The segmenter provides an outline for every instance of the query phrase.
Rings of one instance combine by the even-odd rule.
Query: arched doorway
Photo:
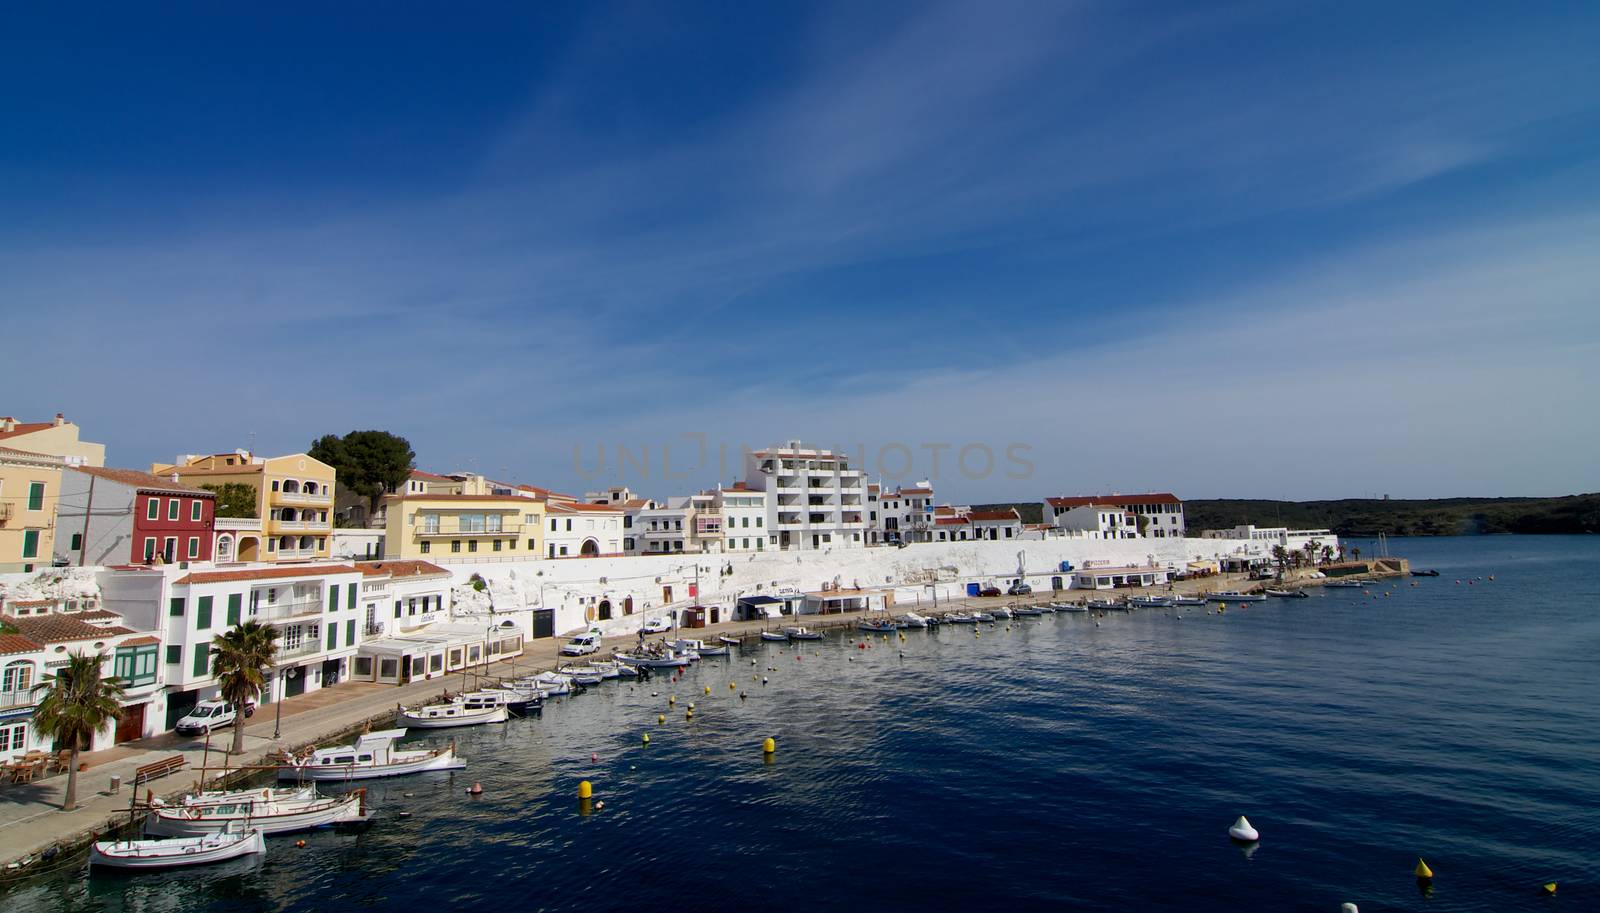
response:
[[[629,615],[633,614],[633,596],[628,596],[624,598],[623,609],[625,615]]]
[[[258,560],[259,540],[255,537],[240,537],[238,543],[237,560],[241,562],[252,562]]]
[[[598,618],[602,621],[610,620],[612,617],[612,603],[608,600],[601,600],[598,606]]]
[[[585,557],[595,557],[599,554],[597,541],[591,538],[583,541],[580,550],[580,556]]]

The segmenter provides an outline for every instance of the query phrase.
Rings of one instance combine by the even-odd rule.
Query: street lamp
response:
[[[281,709],[284,698],[284,684],[286,680],[295,678],[298,674],[298,667],[289,667],[278,671],[278,688],[276,689],[274,742],[281,737]]]

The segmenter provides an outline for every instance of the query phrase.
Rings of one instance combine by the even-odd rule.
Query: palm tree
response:
[[[1304,548],[1309,566],[1314,568],[1317,563],[1317,556],[1319,552],[1321,543],[1316,540],[1309,540]]]
[[[1291,559],[1289,551],[1283,545],[1275,545],[1272,550],[1271,555],[1277,567],[1277,577],[1281,581],[1287,568]]]
[[[247,621],[215,637],[212,644],[213,655],[212,674],[217,678],[222,698],[236,708],[231,753],[241,753],[244,749],[244,726],[245,710],[262,692],[268,680],[268,672],[276,652],[277,629],[254,621]]]
[[[71,752],[62,811],[72,811],[76,806],[76,792],[80,750],[92,743],[94,736],[122,714],[123,686],[115,677],[107,678],[102,675],[103,654],[74,653],[70,655],[66,666],[59,669],[55,679],[35,686],[34,691],[48,690],[39,702],[33,714],[33,725],[40,735],[66,745]]]
[[[1333,561],[1334,553],[1333,547],[1324,545],[1321,551],[1322,562],[1325,564],[1329,564]]]

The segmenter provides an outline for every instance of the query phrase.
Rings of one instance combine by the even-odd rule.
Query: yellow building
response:
[[[175,464],[153,464],[151,472],[158,475],[177,474],[181,482],[194,486],[239,483],[254,489],[257,497],[257,516],[263,522],[259,538],[250,531],[240,531],[235,548],[237,561],[319,560],[329,558],[336,479],[336,469],[303,453],[263,458],[241,450],[222,454],[182,456]]]
[[[57,511],[62,473],[67,461],[60,456],[34,453],[0,445],[0,573],[29,572],[52,563]]]
[[[0,446],[32,453],[62,457],[69,465],[105,466],[105,445],[79,440],[79,426],[66,420],[60,412],[51,421],[31,423],[20,422],[10,416],[0,416]]]
[[[385,496],[385,559],[426,559],[435,562],[481,560],[496,558],[534,560],[542,555],[544,503],[516,495],[438,494],[394,495]]]

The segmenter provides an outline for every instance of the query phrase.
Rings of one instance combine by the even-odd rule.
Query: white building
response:
[[[1013,507],[1002,510],[988,511],[967,510],[965,516],[975,539],[994,541],[1002,541],[1022,538],[1023,525],[1019,514]]]
[[[933,521],[934,495],[931,481],[923,480],[915,485],[890,491],[876,484],[868,484],[869,544],[891,544],[936,541]]]
[[[588,557],[615,556],[624,554],[623,542],[625,509],[607,504],[592,504],[551,498],[546,501],[544,538],[547,558]]]
[[[1111,539],[1138,538],[1138,529],[1136,517],[1122,508],[1108,505],[1087,504],[1061,510],[1054,518],[1055,527],[1066,534],[1095,539]]]
[[[1119,508],[1134,517],[1134,536],[1148,538],[1182,538],[1186,536],[1182,502],[1170,492],[1128,495],[1115,494],[1107,495],[1047,498],[1043,503],[1043,518],[1045,522],[1060,526],[1059,518],[1077,508],[1090,506]],[[1082,528],[1091,528],[1096,524],[1086,524],[1080,515],[1073,520]]]
[[[861,548],[867,543],[866,484],[863,471],[851,468],[847,456],[826,450],[805,447],[795,440],[785,446],[745,454],[745,488],[766,493],[767,547],[782,550],[798,549]]]
[[[366,615],[364,639],[352,664],[351,679],[396,685],[443,675],[522,654],[525,634],[514,619],[455,618],[451,571],[422,560],[389,560],[357,564],[363,577],[361,601]]]

